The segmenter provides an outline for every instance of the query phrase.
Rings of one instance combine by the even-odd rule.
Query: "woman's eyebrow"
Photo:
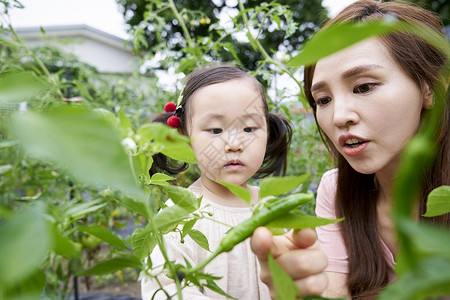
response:
[[[368,65],[363,65],[357,66],[348,70],[344,72],[341,76],[344,79],[350,78],[352,77],[371,70],[379,69],[383,68],[382,66],[374,64],[366,64]],[[311,86],[311,92],[322,88],[326,86],[326,82],[319,82]]]
[[[366,65],[363,65],[357,66],[351,69],[344,72],[341,77],[345,79],[348,78],[352,77],[354,76],[371,70],[383,68],[382,66],[374,64],[370,64]]]

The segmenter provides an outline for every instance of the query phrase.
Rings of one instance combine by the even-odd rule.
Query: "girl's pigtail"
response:
[[[287,165],[287,157],[292,137],[292,129],[287,119],[280,115],[268,113],[268,138],[266,152],[262,167],[259,170],[254,177],[260,178],[269,175],[273,173],[276,176],[285,176]]]
[[[149,171],[150,176],[161,171],[167,173],[171,175],[175,175],[180,173],[186,170],[189,164],[185,163],[181,163],[178,161],[170,158],[161,153],[158,153],[152,156],[153,160],[153,163]],[[174,119],[174,115],[180,123],[179,118],[181,117],[179,108],[175,110],[159,114],[154,117],[151,122],[158,122],[174,127],[169,124],[173,124],[173,121],[168,121]],[[180,127],[179,123],[177,127]]]

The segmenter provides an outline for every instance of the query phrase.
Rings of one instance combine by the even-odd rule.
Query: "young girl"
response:
[[[394,259],[398,251],[393,225],[390,215],[391,203],[391,190],[401,153],[406,143],[416,132],[424,115],[434,104],[433,90],[441,70],[447,58],[433,47],[415,36],[403,33],[393,33],[382,37],[365,40],[330,56],[319,60],[316,65],[306,68],[304,74],[305,93],[313,110],[321,133],[332,154],[337,158],[338,168],[323,175],[317,194],[316,215],[327,218],[345,217],[344,222],[316,229],[321,250],[326,254],[328,266],[325,270],[329,281],[322,273],[325,266],[323,257],[314,252],[315,257],[311,257],[304,247],[292,242],[293,236],[285,236],[278,239],[272,244],[271,235],[261,228],[253,236],[252,247],[261,260],[262,274],[267,274],[266,255],[272,245],[279,262],[297,282],[304,292],[319,293],[332,297],[348,295],[355,299],[370,299],[396,277],[393,271]],[[351,4],[324,26],[346,21],[363,21],[378,19],[388,16],[422,25],[442,34],[439,18],[430,12],[407,3],[393,2],[382,3],[369,0],[363,0]],[[421,217],[425,212],[427,196],[435,187],[450,184],[450,131],[449,126],[450,114],[447,94],[444,114],[439,123],[439,137],[435,142],[439,150],[436,161],[427,173],[419,195],[416,211],[417,218],[430,219]],[[427,220],[448,227],[449,214]],[[306,247],[312,245],[315,240],[313,232],[303,232],[310,240]],[[301,268],[292,266],[300,266],[302,261],[309,261]],[[263,280],[270,285],[270,275]]]
[[[291,128],[285,119],[269,112],[262,85],[255,79],[235,66],[221,65],[198,70],[191,73],[184,89],[181,104],[175,113],[165,113],[154,120],[166,122],[175,127],[179,126],[180,131],[191,138],[191,144],[202,176],[188,188],[198,197],[202,196],[202,210],[210,212],[214,221],[202,218],[196,222],[194,228],[200,231],[207,237],[210,249],[215,250],[230,227],[240,223],[252,216],[249,205],[218,183],[219,180],[241,186],[250,191],[253,204],[258,201],[259,188],[247,184],[247,180],[255,175],[260,176],[272,173],[279,175],[285,173],[287,153],[291,137]],[[259,280],[257,260],[250,248],[249,239],[234,248],[231,252],[221,254],[201,271],[222,278],[216,282],[223,291],[238,299],[269,299],[268,288]],[[170,259],[183,264],[185,258],[193,267],[211,254],[196,244],[191,238],[186,237],[184,243],[180,242],[179,234],[170,234],[165,237],[166,249]],[[208,289],[200,290],[196,287],[187,287],[182,290],[184,299],[220,299],[225,298]],[[144,278],[141,285],[143,300],[150,299],[159,287],[155,279]],[[154,172],[159,168],[174,174],[184,169],[171,166],[164,156],[159,155],[154,159],[156,167],[150,172]],[[175,282],[163,275],[158,277],[167,292],[173,296],[176,292]],[[165,263],[160,250],[156,248],[150,257],[154,266]],[[166,299],[166,294],[160,290],[154,299]]]

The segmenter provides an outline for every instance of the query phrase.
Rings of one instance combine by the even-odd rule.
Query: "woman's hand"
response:
[[[328,279],[324,271],[327,265],[327,258],[323,252],[319,249],[317,242],[317,236],[314,230],[310,229],[304,229],[300,231],[292,230],[288,233],[282,236],[273,236],[267,228],[263,227],[259,227],[254,232],[251,239],[251,244],[252,250],[258,258],[261,268],[261,280],[269,287],[271,296],[274,300],[276,296],[276,292],[272,282],[270,271],[268,264],[268,254],[270,252],[276,261],[295,282],[301,293],[301,296],[312,295],[320,295],[326,290],[328,283]]]

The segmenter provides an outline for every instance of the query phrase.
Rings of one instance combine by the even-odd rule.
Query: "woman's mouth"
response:
[[[366,148],[369,142],[361,138],[353,136],[350,136],[346,135],[348,136],[343,136],[339,137],[339,142],[342,147],[344,153],[348,156],[356,156],[362,153]]]

